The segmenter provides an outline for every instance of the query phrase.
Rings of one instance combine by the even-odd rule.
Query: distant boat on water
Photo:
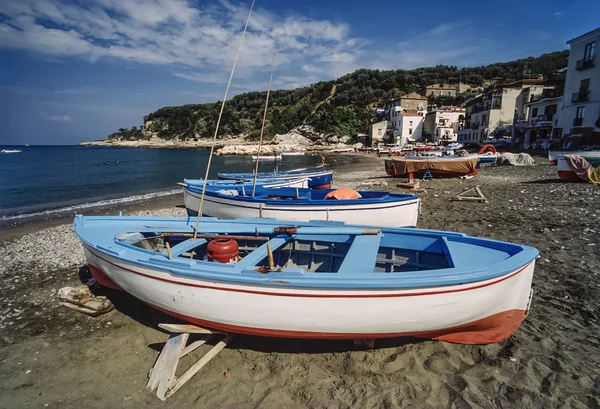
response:
[[[4,150],[0,151],[2,153],[7,153],[5,154],[12,153],[20,153],[21,151],[22,150],[14,149],[2,149]]]
[[[283,152],[282,151],[281,156],[302,156],[306,153],[302,151],[292,151],[290,152]]]
[[[254,160],[280,160],[282,156],[281,157],[281,154],[277,155],[253,155],[252,158]]]

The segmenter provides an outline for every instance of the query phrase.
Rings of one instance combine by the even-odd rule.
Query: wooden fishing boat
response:
[[[291,151],[289,152],[282,152],[281,155],[284,156],[302,156],[306,153],[303,151]]]
[[[600,150],[580,150],[572,151],[564,150],[566,151],[549,150],[548,155],[550,164],[554,165],[558,165],[558,157],[566,155],[577,155],[582,157],[588,161],[592,166],[596,166],[600,165]]]
[[[0,151],[0,153],[6,153],[4,154],[15,153],[20,153],[21,151],[22,150],[14,149],[4,149]]]
[[[360,339],[410,336],[469,344],[484,344],[502,341],[512,335],[527,316],[531,299],[531,284],[537,250],[530,247],[468,236],[462,234],[414,229],[373,229],[329,223],[295,223],[258,219],[227,221],[203,218],[199,224],[197,238],[193,240],[194,222],[186,218],[112,217],[79,216],[75,217],[74,230],[82,242],[88,265],[97,281],[106,286],[123,290],[157,309],[194,324],[235,333],[292,338]]]
[[[479,160],[480,163],[494,163],[496,160],[500,155],[500,153],[498,153],[496,149],[493,145],[488,144],[486,145],[485,145],[480,149],[476,155]]]
[[[600,162],[595,166],[590,163],[589,161],[582,157],[577,155],[560,155],[558,157],[557,172],[560,179],[575,182],[587,182],[596,184],[600,184]]]
[[[305,177],[300,178],[282,179],[257,179],[256,184],[266,188],[282,188],[280,187],[304,188],[308,187],[309,178]],[[245,186],[243,187],[248,190],[248,186],[252,187],[254,182],[253,179],[247,179],[245,180],[208,180],[206,184],[209,186]],[[191,186],[198,189],[202,189],[204,185],[204,179],[189,179],[185,178],[183,182],[177,183],[182,186]]]
[[[235,186],[207,186],[204,197],[202,211],[203,215],[225,219],[232,219],[250,217],[259,217],[298,221],[308,221],[313,220],[334,221],[365,225],[384,225],[392,227],[414,227],[417,223],[420,201],[417,195],[364,191],[355,192],[360,198],[347,200],[326,199],[326,197],[336,195],[335,189],[323,189],[319,190],[286,188],[273,189],[257,186],[253,197],[251,187]],[[202,189],[184,185],[184,200],[188,215],[197,216]]]
[[[388,159],[385,160],[385,170],[388,175],[396,177],[408,177],[411,173],[416,177],[422,177],[428,170],[433,177],[456,177],[470,175],[476,175],[479,170],[479,157],[469,155],[467,156],[437,157],[404,157]]]
[[[332,171],[322,170],[297,170],[293,171],[269,172],[257,173],[257,180],[266,179],[284,179],[308,177],[309,181],[308,186],[313,189],[330,188],[333,181]],[[218,178],[224,180],[252,180],[255,176],[251,173],[218,173]]]

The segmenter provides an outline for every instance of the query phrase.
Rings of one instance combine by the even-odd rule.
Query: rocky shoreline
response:
[[[600,407],[600,351],[599,332],[600,244],[600,188],[591,184],[561,182],[545,158],[536,158],[536,166],[514,167],[485,167],[472,179],[435,179],[421,183],[422,210],[418,227],[453,231],[534,246],[541,252],[534,274],[534,295],[529,315],[514,335],[502,343],[486,345],[461,345],[414,339],[380,340],[373,351],[357,350],[351,342],[271,339],[241,335],[174,396],[163,403],[145,389],[148,372],[168,336],[156,326],[173,320],[124,293],[102,289],[95,290],[111,298],[117,309],[94,319],[59,306],[56,294],[58,288],[81,284],[90,276],[83,264],[83,251],[69,224],[40,230],[1,242],[0,332],[0,407],[86,407],[93,408],[186,407],[286,408],[409,407],[511,408]],[[372,155],[351,154],[357,160],[335,169],[334,183],[336,187],[403,192],[383,170],[383,159]],[[478,184],[490,203],[449,201],[452,196]],[[161,209],[139,210],[127,214],[173,216],[185,214],[180,206]],[[193,354],[182,366],[195,362],[198,356]]]
[[[355,145],[350,144],[351,138],[347,136],[324,135],[316,132],[309,126],[300,126],[283,135],[276,135],[273,139],[264,142],[260,152],[267,155],[293,151],[301,151],[325,153],[341,148],[350,148]],[[163,139],[154,134],[147,139],[126,140],[108,139],[97,141],[82,142],[78,146],[105,146],[125,148],[186,149],[199,149],[212,148],[212,138],[178,139]],[[221,155],[256,155],[259,150],[258,142],[246,139],[243,134],[238,136],[226,137],[217,140],[215,153]]]

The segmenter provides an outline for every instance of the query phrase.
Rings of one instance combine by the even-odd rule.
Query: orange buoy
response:
[[[210,242],[207,247],[207,255],[208,261],[216,261],[222,263],[232,264],[237,262],[239,255],[238,243],[235,240],[227,238],[220,239],[215,239]]]
[[[347,188],[340,188],[328,193],[324,199],[326,200],[330,199],[345,200],[354,200],[358,199],[362,197],[357,191]]]

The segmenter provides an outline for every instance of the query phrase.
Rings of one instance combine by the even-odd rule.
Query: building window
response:
[[[596,43],[595,41],[586,45],[584,53],[584,62],[587,62],[593,60],[595,56],[595,49]]]
[[[382,130],[380,127],[378,130],[378,136],[381,136],[382,134]]]
[[[536,107],[537,108],[533,108],[532,111],[532,118],[534,118],[538,116],[538,108]]]
[[[409,125],[412,126],[413,125],[413,121],[409,121]]]
[[[411,128],[409,128],[409,135],[412,135],[413,131],[413,129]]]
[[[578,108],[577,106],[576,117],[577,118],[583,118],[584,116],[584,110],[585,106],[579,106]]]
[[[451,96],[453,94],[451,93],[453,92],[449,91],[448,90],[447,95]]]

